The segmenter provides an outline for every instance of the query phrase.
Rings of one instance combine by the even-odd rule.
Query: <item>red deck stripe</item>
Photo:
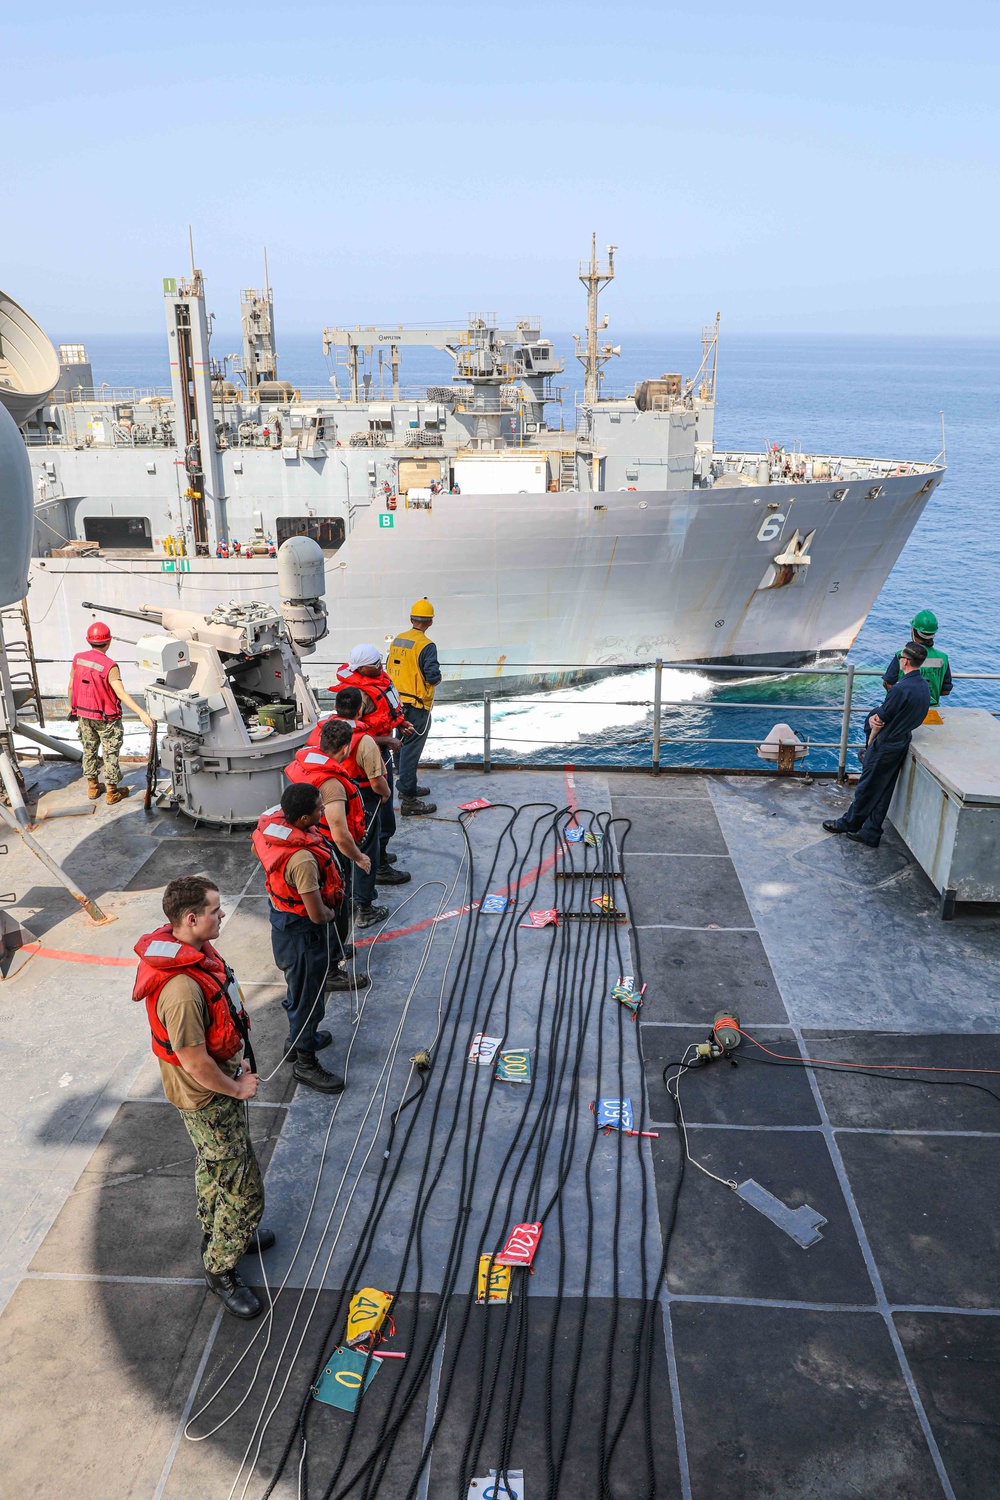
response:
[[[402,928],[385,932],[374,938],[362,939],[355,943],[356,948],[371,946],[376,943],[392,940],[427,929],[441,921],[452,919],[468,914],[473,908],[467,905],[436,917],[429,918]],[[546,858],[541,864],[525,874],[515,887],[498,888],[497,894],[511,894],[530,885],[536,878],[548,872],[563,855],[562,847],[557,847],[554,853]],[[567,804],[571,810],[573,823],[575,823],[579,809],[575,790],[574,767],[568,764],[564,769],[564,780]]]
[[[103,966],[134,968],[136,961],[134,957],[122,957],[88,954],[50,948],[37,943],[24,944],[21,951],[53,960]],[[459,909],[381,934],[377,938],[360,939],[355,947],[365,947],[425,930],[440,921],[453,919],[467,914],[473,907],[465,906]],[[504,887],[498,893],[513,894],[529,885],[538,877],[547,873],[562,856],[562,848],[557,848],[555,852],[526,874],[514,888]],[[567,804],[571,811],[574,824],[579,809],[575,790],[574,767],[570,764],[564,768],[564,776]]]
[[[113,966],[133,968],[137,965],[135,957],[122,957],[88,954],[50,948],[37,943],[29,943],[23,945],[21,950],[43,958],[101,966]]]

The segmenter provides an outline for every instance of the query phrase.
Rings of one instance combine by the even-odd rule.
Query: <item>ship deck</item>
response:
[[[348,1088],[338,1104],[297,1087],[279,1062],[283,1028],[260,877],[246,838],[217,836],[127,803],[39,824],[38,839],[117,920],[96,928],[11,834],[1,881],[39,946],[0,988],[0,1044],[4,1061],[0,1353],[6,1377],[0,1451],[7,1494],[80,1500],[219,1500],[261,1496],[290,1442],[276,1497],[351,1495],[466,1500],[469,1481],[503,1465],[523,1472],[523,1497],[644,1497],[977,1497],[993,1492],[1000,1453],[999,1099],[964,1083],[999,1089],[1000,1026],[996,910],[969,908],[942,924],[936,894],[893,832],[875,853],[822,833],[847,796],[837,785],[781,778],[463,770],[429,772],[440,817],[403,824],[395,846],[414,883],[388,892],[393,913],[383,937],[363,950],[374,980],[354,1025],[346,996],[329,1006],[335,1065],[349,1059]],[[173,874],[203,869],[220,880],[227,917],[219,945],[240,971],[265,1083],[249,1113],[278,1244],[262,1259],[274,1316],[246,1326],[224,1315],[201,1281],[190,1143],[174,1110],[163,1101],[142,1014],[129,1003],[133,941],[160,921],[159,890]],[[357,1418],[307,1397],[315,1369],[343,1334],[347,1294],[364,1285],[395,1291],[396,1332],[382,1346],[408,1355],[380,1366]],[[524,1219],[544,1224],[533,1275],[514,1270],[512,1302],[484,1308],[472,1296],[476,1263]],[[686,1074],[680,1087],[692,1159],[686,1167],[662,1072],[705,1037],[718,1010],[738,1010],[746,1036],[735,1057]],[[693,1162],[734,1183],[753,1179],[791,1209],[807,1204],[827,1221],[808,1249]],[[533,1084],[502,1083],[464,1058],[478,1030],[532,1050]],[[526,928],[528,909],[591,911],[599,892],[612,890],[631,922],[564,920],[558,928]],[[48,764],[36,774],[46,810],[84,807],[73,770]],[[589,1104],[598,1097],[630,1098],[641,1137],[597,1132]],[[409,1058],[430,1045],[435,1059],[421,1095],[400,1116],[387,1158],[391,1114],[415,1089]],[[637,1022],[608,995],[624,972],[648,985]],[[749,1038],[786,1057],[848,1060],[876,1070],[850,1074],[771,1060]],[[571,815],[608,836],[598,850],[560,837]],[[479,796],[498,804],[461,827],[457,806]],[[482,895],[514,893],[506,916],[479,909]],[[262,1285],[260,1261],[243,1263],[246,1280]],[[300,1472],[299,1412],[309,1446]]]

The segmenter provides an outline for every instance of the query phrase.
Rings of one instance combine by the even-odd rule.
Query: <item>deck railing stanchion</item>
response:
[[[850,720],[852,708],[855,668],[853,664],[848,664],[846,677],[839,749],[837,777],[838,782],[843,783],[846,779],[846,772],[850,727]]]
[[[490,773],[491,769],[491,704],[492,696],[491,692],[484,692],[483,719],[483,768],[485,773]]]
[[[653,718],[652,759],[652,768],[654,773],[658,773],[660,769],[662,685],[663,659],[657,658],[655,664]]]

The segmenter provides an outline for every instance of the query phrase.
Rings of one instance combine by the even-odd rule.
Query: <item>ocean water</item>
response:
[[[726,335],[720,338],[716,445],[759,449],[772,442],[818,451],[930,461],[942,450],[942,411],[948,471],[879,596],[848,659],[859,666],[882,667],[909,636],[908,621],[919,608],[932,608],[940,621],[938,640],[957,671],[999,672],[992,628],[1000,595],[1000,531],[995,518],[1000,420],[1000,340],[981,339]],[[785,720],[810,743],[839,739],[839,716],[804,707],[840,701],[839,680],[817,676],[726,683],[667,669],[664,674],[663,734],[690,742],[663,746],[663,763],[759,766],[753,744],[707,745],[694,742],[710,738],[759,741],[776,721]],[[544,695],[543,701],[506,700],[491,710],[494,758],[648,764],[651,712],[638,702],[652,700],[652,670],[640,668],[583,688]],[[85,336],[97,381],[116,386],[167,386],[169,377],[163,335]],[[636,381],[671,369],[692,375],[701,358],[696,336],[617,334],[623,353],[607,367],[605,389],[631,391]],[[436,757],[479,756],[482,740],[482,704],[441,705],[427,753]],[[299,385],[323,385],[335,377],[346,394],[346,373],[323,356],[319,336],[280,335],[280,373]],[[449,382],[451,360],[435,351],[402,350],[403,385]],[[569,335],[554,335],[553,342],[565,360],[563,411],[570,429],[582,377]],[[1000,710],[1000,682],[958,682],[951,703]],[[879,681],[860,680],[855,700],[861,707],[880,701]],[[238,334],[217,331],[212,342],[217,356],[238,347]],[[808,765],[819,770],[836,764],[836,751],[810,750]],[[377,360],[372,371],[374,394],[380,389]],[[81,338],[71,329],[58,337]]]

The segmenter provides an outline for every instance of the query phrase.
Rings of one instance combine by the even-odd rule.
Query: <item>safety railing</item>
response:
[[[703,663],[667,663],[659,659],[650,663],[636,663],[598,670],[593,664],[504,662],[504,672],[522,671],[541,676],[547,673],[654,670],[654,694],[652,699],[587,699],[586,707],[638,707],[652,709],[650,769],[660,772],[665,746],[735,746],[760,748],[767,736],[733,738],[716,735],[672,735],[664,732],[664,715],[700,709],[715,712],[738,711],[762,713],[825,713],[839,720],[837,739],[794,741],[808,750],[836,750],[837,758],[836,778],[840,783],[846,780],[849,753],[866,748],[863,741],[851,742],[851,716],[866,715],[872,706],[854,706],[855,688],[858,679],[882,679],[883,669],[848,666],[763,669],[743,667],[709,666]],[[729,676],[760,683],[791,678],[842,678],[845,685],[839,700],[825,703],[781,702],[765,699],[747,702],[712,699],[665,703],[663,696],[663,670],[715,677]],[[554,706],[552,695],[540,698],[484,691],[482,727],[483,770],[491,772],[493,761],[493,713],[498,696],[506,704]],[[953,672],[953,681],[1000,682],[1000,673]],[[509,743],[556,745],[554,739],[507,738]],[[481,736],[456,734],[444,729],[441,736],[444,741],[477,740]],[[441,663],[442,670],[475,670],[477,664]],[[1000,709],[987,709],[995,717],[1000,717]]]

